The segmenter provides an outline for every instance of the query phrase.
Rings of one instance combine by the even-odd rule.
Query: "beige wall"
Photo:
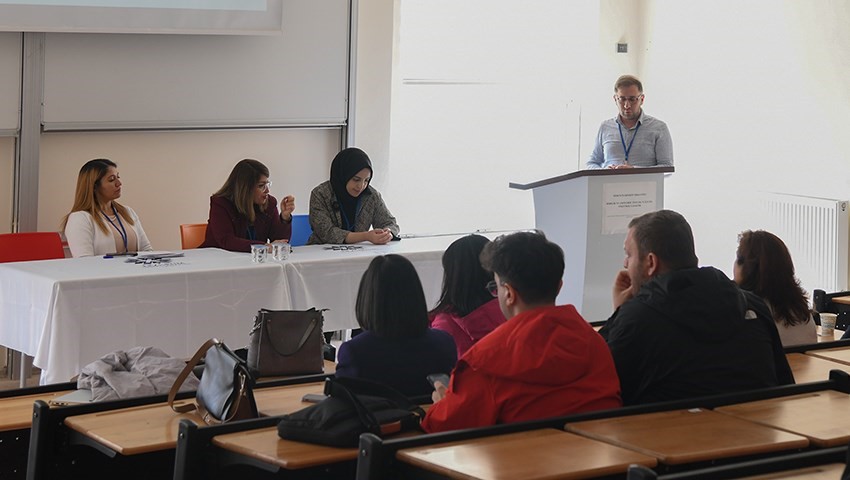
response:
[[[12,137],[0,137],[0,233],[8,233],[12,231],[12,199],[13,187],[15,139]]]
[[[269,166],[273,183],[272,194],[280,199],[284,194],[296,195],[296,214],[307,213],[311,188],[328,178],[330,160],[339,149],[339,129],[291,129],[285,130],[183,132],[162,132],[46,134],[42,136],[39,191],[38,230],[55,230],[72,205],[77,173],[81,165],[92,158],[105,157],[117,162],[124,185],[121,201],[136,210],[155,250],[180,249],[179,224],[204,222],[208,219],[209,196],[221,186],[235,163],[242,158],[255,158]]]

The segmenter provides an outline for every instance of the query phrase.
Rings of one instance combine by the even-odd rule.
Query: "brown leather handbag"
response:
[[[174,412],[183,413],[197,410],[207,424],[217,424],[232,421],[258,417],[258,412],[253,393],[254,380],[244,361],[235,354],[225,345],[217,339],[210,339],[202,345],[179,375],[169,392],[168,403]],[[203,356],[204,360],[204,370],[196,393],[195,402],[174,405],[174,401],[180,387]]]
[[[323,358],[323,311],[312,308],[305,311],[284,310],[280,311],[260,309],[255,317],[254,325],[250,333],[247,362],[249,368],[259,377],[301,375],[322,373],[324,365]]]

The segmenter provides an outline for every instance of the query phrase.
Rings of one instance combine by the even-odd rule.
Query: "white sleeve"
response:
[[[95,234],[94,230],[95,226],[90,214],[88,212],[78,211],[70,214],[65,227],[65,236],[70,250],[73,257],[94,256],[94,238]]]
[[[135,211],[125,205],[125,206],[129,211],[133,219],[134,223],[134,228],[137,237],[138,251],[153,251],[151,243],[146,235],[139,218]]]

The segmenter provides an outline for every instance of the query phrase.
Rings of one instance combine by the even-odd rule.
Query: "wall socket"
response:
[[[617,46],[617,53],[628,53],[628,44],[626,43],[618,43]]]

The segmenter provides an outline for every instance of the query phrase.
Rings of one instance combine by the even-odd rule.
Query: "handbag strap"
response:
[[[362,424],[366,426],[366,431],[375,434],[380,434],[381,427],[373,413],[359,400],[355,394],[344,385],[338,383],[332,378],[326,379],[325,392],[326,395],[334,396],[350,403],[354,408]]]
[[[359,378],[343,377],[338,377],[333,379],[333,383],[328,387],[326,384],[326,394],[331,395],[335,393],[335,388],[340,386],[355,394],[376,396],[386,398],[392,401],[401,408],[407,409],[424,417],[424,411],[417,405],[411,402],[409,398],[397,390],[387,385],[382,383]]]
[[[200,360],[212,346],[221,343],[218,339],[213,338],[206,341],[197,351],[178,376],[171,388],[168,395],[168,404],[176,413],[184,413],[192,411],[199,407],[194,403],[187,403],[175,406],[174,403],[175,398],[180,388],[193,370]]]
[[[273,341],[269,343],[276,353],[283,356],[290,356],[298,352],[304,345],[312,335],[319,323],[319,320],[322,316],[322,312],[318,310],[318,317],[315,316],[310,319],[310,322],[301,337],[296,347],[290,352],[282,352],[278,350]],[[268,322],[265,322],[265,314],[271,311],[267,310],[261,310],[261,321],[266,329],[268,328]],[[303,312],[306,313],[313,313],[317,312],[314,308]]]

